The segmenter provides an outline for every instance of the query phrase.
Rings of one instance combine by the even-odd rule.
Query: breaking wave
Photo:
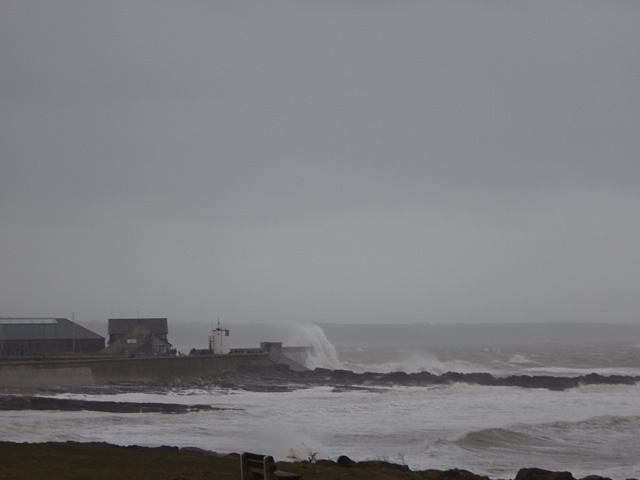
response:
[[[318,325],[312,324],[293,324],[291,327],[291,344],[311,347],[311,353],[306,357],[305,366],[310,369],[321,368],[325,368],[334,370],[344,368],[338,357],[337,351],[328,339],[323,331]]]
[[[522,447],[531,448],[557,448],[557,442],[545,436],[538,436],[520,431],[503,428],[491,428],[480,430],[467,432],[452,442],[460,447],[471,450],[501,449],[506,450],[521,449]]]
[[[635,454],[640,448],[640,416],[625,416],[603,415],[576,421],[560,421],[536,424],[518,424],[502,428],[489,428],[469,431],[451,440],[451,444],[466,450],[487,453],[489,452],[514,455],[541,455],[563,459],[569,457],[596,455],[602,462],[602,457],[621,462],[636,461]],[[605,448],[601,441],[602,432],[606,432],[609,443]],[[621,452],[631,452],[628,456]]]
[[[566,470],[568,465],[572,465],[571,471],[576,478],[595,472],[613,478],[628,478],[628,472],[635,471],[639,468],[637,452],[640,447],[640,416],[612,416],[606,415],[593,417],[573,422],[563,421],[535,424],[516,424],[508,426],[470,430],[451,438],[440,438],[427,444],[425,455],[430,458],[465,458],[469,465],[497,474],[495,459],[500,459],[500,475],[511,470],[515,472],[524,465],[532,465],[551,470]]]

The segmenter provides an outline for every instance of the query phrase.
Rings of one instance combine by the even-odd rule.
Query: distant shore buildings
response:
[[[154,356],[163,356],[175,354],[175,350],[167,338],[168,334],[168,322],[167,318],[108,318],[108,332],[109,338],[107,347],[104,353],[133,356],[137,355]]]
[[[0,319],[0,356],[29,356],[94,355],[105,349],[105,338],[66,318],[42,317],[5,317]]]
[[[175,354],[175,350],[167,339],[168,331],[168,318],[108,318],[108,341],[106,347],[104,337],[66,318],[54,317],[0,317],[0,356],[9,357],[91,356],[95,355],[142,356],[163,356]]]
[[[4,359],[20,358],[24,360],[45,358],[92,357],[100,358],[127,357],[154,357],[159,358],[179,355],[168,339],[168,319],[163,317],[131,318],[108,318],[108,339],[106,347],[104,337],[66,318],[42,317],[35,318],[19,317],[0,317],[0,357]],[[229,330],[218,323],[218,327],[212,330],[208,347],[203,349],[192,348],[188,356],[236,357],[247,360],[256,356],[267,356],[274,364],[285,365],[293,370],[302,371],[306,370],[305,362],[312,349],[308,347],[293,347],[283,346],[281,342],[261,342],[259,347],[249,348],[231,348],[228,342]]]

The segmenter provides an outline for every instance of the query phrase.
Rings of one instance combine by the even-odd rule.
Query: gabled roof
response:
[[[65,318],[26,318],[13,317],[9,318],[0,318],[0,339],[5,340],[49,340],[72,339],[103,339],[105,338]]]
[[[133,352],[144,349],[150,346],[159,345],[163,346],[165,349],[169,349],[171,345],[166,339],[156,335],[143,325],[138,325],[126,334],[119,337],[105,348],[105,353],[112,353]]]
[[[144,326],[154,334],[157,335],[168,335],[168,323],[167,318],[110,318],[108,321],[108,335],[122,335],[126,334],[136,327],[139,326]]]

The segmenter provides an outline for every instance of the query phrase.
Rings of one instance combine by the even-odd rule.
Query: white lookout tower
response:
[[[217,355],[222,354],[226,354],[230,353],[230,347],[228,346],[227,337],[229,337],[229,329],[222,329],[220,325],[219,319],[217,328],[213,330],[212,335],[209,339],[209,348],[213,354]]]

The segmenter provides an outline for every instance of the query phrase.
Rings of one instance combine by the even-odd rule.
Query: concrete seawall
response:
[[[110,382],[122,381],[180,378],[220,374],[237,371],[247,368],[265,368],[274,367],[274,362],[265,354],[216,355],[173,357],[107,358],[66,359],[54,360],[21,360],[0,362],[0,387],[45,387],[102,384]]]

